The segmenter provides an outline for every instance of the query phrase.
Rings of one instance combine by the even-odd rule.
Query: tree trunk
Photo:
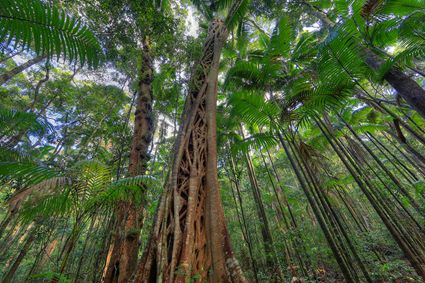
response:
[[[2,236],[8,225],[12,219],[14,215],[12,212],[7,212],[6,216],[5,217],[1,223],[0,226],[0,238],[1,240]]]
[[[45,56],[38,56],[20,65],[15,67],[15,68],[0,75],[0,85],[2,85],[15,76],[28,68],[40,62],[46,58]]]
[[[405,101],[425,119],[425,90],[414,80],[408,76],[396,67],[392,66],[388,72],[384,75],[384,79],[390,84]],[[384,63],[384,61],[371,51],[365,48],[364,50],[366,58],[366,63],[371,67],[377,71]]]
[[[384,76],[384,78],[398,93],[404,100],[424,118],[425,118],[425,91],[419,84],[396,67],[392,66]],[[326,28],[332,28],[335,24],[324,12],[312,5],[306,1],[302,1],[302,4],[306,6],[309,14],[319,19]],[[370,49],[363,47],[362,50],[364,54],[367,65],[373,69],[378,70],[385,62],[370,50]]]
[[[68,263],[71,253],[74,249],[76,245],[78,239],[80,235],[81,230],[83,229],[83,223],[81,223],[81,218],[77,217],[77,219],[73,226],[73,227],[70,234],[65,241],[63,248],[60,254],[59,259],[61,260],[59,272],[58,271],[59,275],[63,274]],[[52,277],[51,283],[56,283],[58,279],[55,275],[54,277]]]
[[[318,126],[346,168],[353,177],[361,190],[365,195],[401,249],[412,266],[421,277],[425,279],[425,253],[422,247],[416,244],[417,242],[415,238],[419,238],[423,236],[422,232],[410,229],[406,229],[401,223],[405,222],[396,216],[402,215],[398,209],[394,211],[394,207],[378,189],[371,184],[366,172],[360,170],[359,166],[337,139],[331,136],[331,132],[326,124],[325,124],[319,120],[315,120]]]
[[[191,279],[201,282],[246,282],[238,263],[234,258],[224,218],[224,212],[221,204],[217,173],[216,121],[217,82],[219,62],[221,51],[229,33],[222,20],[213,20],[209,28],[208,33],[201,60],[197,65],[191,80],[191,87],[185,103],[185,109],[182,119],[182,124],[177,137],[174,158],[170,176],[155,217],[153,230],[141,261],[136,278],[136,282],[186,282]],[[240,1],[236,1],[234,5],[240,6]]]
[[[114,215],[110,216],[106,216],[104,222],[108,223],[102,232],[102,236],[99,241],[100,241],[100,246],[97,251],[94,258],[94,263],[92,269],[93,270],[92,274],[92,278],[91,282],[96,283],[101,282],[103,276],[102,271],[105,265],[108,252],[109,242],[110,244],[113,236],[110,232],[113,228],[115,222]]]
[[[139,236],[142,225],[143,205],[138,204],[133,201],[122,201],[118,204],[117,215],[117,223],[113,236],[112,245],[109,250],[103,278],[103,282],[128,282],[134,271],[137,264],[137,258],[139,246]],[[153,99],[151,85],[153,77],[153,63],[151,53],[150,40],[146,36],[143,41],[142,60],[141,76],[136,105],[134,129],[133,138],[131,147],[129,169],[129,175],[133,177],[144,174],[149,158],[148,150],[153,137],[154,127],[154,119],[152,111],[152,103]]]
[[[274,247],[272,235],[270,228],[268,218],[264,206],[260,190],[253,165],[249,153],[245,153],[245,160],[247,165],[248,173],[249,178],[253,195],[254,201],[256,205],[257,214],[260,221],[261,233],[264,246],[264,251],[266,255],[266,262],[269,273],[270,278],[273,278],[274,282],[282,281],[283,277],[276,254]]]
[[[88,242],[92,239],[91,238],[92,234],[94,225],[96,221],[96,217],[95,216],[91,216],[93,217],[90,223],[89,229],[88,230],[86,234],[86,238],[83,245],[80,258],[79,259],[77,267],[77,272],[76,270],[74,282],[76,282],[74,283],[86,281],[85,280],[84,276],[81,276],[80,273],[83,263],[86,257],[86,250]],[[83,280],[79,281],[81,277],[83,278],[81,279]]]
[[[229,178],[232,191],[232,195],[235,203],[238,216],[238,218],[243,236],[247,244],[250,257],[250,261],[255,282],[259,282],[258,275],[258,271],[257,264],[256,260],[253,255],[253,247],[252,238],[248,230],[248,227],[244,210],[243,202],[241,194],[240,189],[239,179],[236,172],[236,167],[232,156],[229,153],[228,161],[229,159],[228,165],[230,169],[231,174],[228,173],[228,178]],[[239,208],[240,210],[240,217],[239,214]]]
[[[43,268],[47,265],[49,260],[51,260],[51,257],[57,246],[58,242],[58,240],[56,239],[54,239],[44,248],[43,253],[39,262],[37,262],[34,268],[35,273],[37,273],[37,270]]]
[[[7,283],[12,282],[13,276],[14,276],[24,257],[25,257],[29,250],[34,240],[37,233],[37,230],[34,226],[29,233],[24,245],[21,250],[18,256],[15,260],[13,264],[4,278],[2,282]]]

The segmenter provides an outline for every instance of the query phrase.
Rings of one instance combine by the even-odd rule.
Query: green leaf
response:
[[[92,67],[96,67],[101,59],[102,51],[99,42],[91,31],[81,24],[78,19],[67,14],[62,10],[57,7],[49,5],[39,0],[5,0],[0,2],[0,38],[2,42],[6,42],[6,47],[13,42],[17,45],[21,45],[24,48],[32,48],[37,55],[51,58],[55,55],[62,55],[71,62],[77,61],[83,66],[86,62]]]

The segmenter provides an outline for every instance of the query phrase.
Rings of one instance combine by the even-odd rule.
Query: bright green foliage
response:
[[[425,198],[425,120],[385,80],[391,67],[401,71],[424,89],[424,62],[425,6],[423,0],[366,1],[362,0],[278,1],[243,1],[227,20],[229,39],[224,47],[219,68],[217,119],[218,167],[222,200],[232,247],[246,277],[254,282],[349,282],[411,282],[423,282],[406,251],[406,245],[420,260],[425,246],[423,239]],[[42,62],[15,76],[0,88],[0,217],[5,225],[0,227],[0,279],[4,278],[23,246],[30,227],[37,227],[36,237],[14,275],[15,282],[26,282],[30,278],[68,282],[100,282],[115,221],[115,205],[130,201],[144,208],[140,255],[148,239],[164,184],[168,180],[175,142],[194,64],[199,59],[207,33],[206,21],[228,15],[231,0],[203,1],[113,1],[62,1],[60,8],[45,1],[5,1],[0,2],[0,36],[5,48],[1,50],[0,72],[5,73],[30,55],[63,56],[70,61],[97,65],[101,43],[107,64],[95,71]],[[139,86],[142,44],[147,37],[150,41],[154,68],[152,85],[155,132],[145,176],[127,177],[137,91]],[[283,276],[271,271],[264,241],[264,218],[268,223],[276,257],[273,263]],[[47,262],[38,265],[49,244],[58,241]],[[380,58],[380,68],[372,68],[368,62],[368,53]],[[80,21],[62,11],[73,11],[84,19]],[[90,32],[83,22],[90,23]]]
[[[13,44],[14,48],[32,49],[37,55],[52,58],[55,54],[58,59],[61,54],[65,59],[71,62],[78,61],[82,66],[86,63],[90,66],[96,67],[99,63],[102,53],[101,46],[91,30],[75,17],[70,16],[63,10],[55,6],[51,6],[39,0],[5,0],[0,2],[0,42],[6,42],[6,46]]]

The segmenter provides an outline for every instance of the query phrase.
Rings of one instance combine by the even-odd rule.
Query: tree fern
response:
[[[86,63],[91,66],[97,66],[102,52],[98,41],[94,35],[80,20],[75,17],[70,16],[64,11],[54,6],[50,6],[39,0],[2,0],[0,3],[0,42],[5,42],[7,46],[12,44],[16,47],[21,46],[26,49],[31,49],[38,55],[42,55],[51,58],[55,55],[58,57],[61,55],[70,62],[79,61],[82,65]]]

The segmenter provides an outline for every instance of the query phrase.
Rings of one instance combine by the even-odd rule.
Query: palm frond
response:
[[[17,180],[21,187],[28,187],[42,182],[51,178],[61,176],[61,172],[44,166],[31,163],[7,162],[0,162],[0,179],[13,180]]]
[[[112,176],[111,169],[104,164],[96,160],[85,160],[76,163],[69,171],[68,174],[72,177],[73,181],[73,187],[78,195],[80,203],[86,200],[90,198],[106,188],[110,184],[112,180]]]
[[[250,0],[234,0],[230,1],[226,0],[221,0],[221,2],[225,2],[228,4],[226,4],[229,8],[225,21],[225,23],[228,29],[231,30],[237,26],[242,20],[243,18],[246,14],[249,8]]]
[[[260,83],[264,77],[258,65],[249,61],[237,60],[234,65],[227,73],[225,82],[225,86],[229,86],[231,82],[232,83],[237,83],[244,82],[244,87],[249,88],[250,85],[256,87],[260,85]]]
[[[161,186],[160,182],[154,177],[153,176],[145,175],[139,175],[139,176],[124,178],[120,179],[116,181],[112,182],[109,188],[119,187],[128,186],[143,186],[141,185],[148,187],[157,188]]]
[[[236,155],[238,152],[246,153],[251,149],[255,148],[256,150],[268,149],[276,145],[277,141],[273,133],[256,133],[242,140],[237,140],[233,142],[231,148],[232,154]]]
[[[5,42],[7,46],[13,43],[15,47],[19,45],[27,49],[31,49],[38,55],[46,56],[50,58],[61,55],[70,62],[77,61],[82,65],[86,63],[90,66],[97,67],[102,52],[98,41],[92,32],[77,18],[67,15],[66,12],[54,6],[50,6],[44,2],[39,0],[2,0],[0,3],[0,42]]]
[[[0,162],[11,162],[9,161],[15,162],[19,162],[23,163],[32,161],[32,156],[31,156],[25,152],[21,151],[17,149],[12,149],[0,146]]]
[[[417,11],[423,10],[425,6],[425,1],[423,0],[399,0],[395,1],[385,1],[385,4],[379,10],[379,14],[382,15],[393,15],[404,16],[408,15]]]
[[[272,123],[271,117],[279,117],[280,113],[280,108],[274,103],[270,101],[266,101],[263,96],[254,93],[244,92],[238,92],[231,95],[229,99],[230,104],[232,107],[232,114],[234,117],[238,117],[244,122],[249,125],[266,126]]]
[[[140,203],[143,198],[144,193],[145,189],[158,189],[161,185],[159,181],[153,177],[148,175],[139,175],[139,176],[124,178],[113,182],[102,191],[90,197],[84,204],[85,210],[88,211],[102,207],[107,209],[113,207],[119,201],[130,200],[135,203]]]
[[[43,196],[35,202],[28,202],[23,205],[19,215],[22,221],[26,222],[30,222],[38,218],[42,218],[55,217],[72,214],[73,210],[72,199],[70,196],[70,189],[65,189],[63,192],[45,196]]]
[[[387,127],[384,125],[380,124],[364,123],[360,123],[362,124],[352,126],[353,130],[360,134],[370,133],[381,132],[387,130]]]
[[[292,50],[292,57],[291,55],[292,60],[296,61],[297,62],[303,61],[307,61],[314,58],[317,54],[316,50],[317,48],[317,38],[314,33],[307,32],[303,32],[298,38],[294,47]]]
[[[293,33],[289,21],[289,17],[283,15],[278,21],[272,35],[270,42],[269,51],[268,49],[269,56],[281,56],[287,58],[289,55],[291,43],[293,39]]]
[[[425,24],[424,20],[425,16],[425,10],[415,12],[407,17],[400,23],[399,32],[399,36],[400,46],[402,51],[397,54],[393,60],[395,63],[410,64],[412,59],[421,60],[425,60]]]
[[[371,73],[364,61],[361,55],[361,49],[358,43],[359,39],[357,33],[356,26],[351,22],[347,22],[335,28],[335,29],[322,44],[319,55],[319,69],[320,80],[324,82],[332,82],[335,84],[346,84],[365,77],[370,77]]]
[[[67,185],[70,185],[72,181],[70,178],[61,176],[62,177],[55,177],[42,181],[39,183],[23,189],[15,193],[8,201],[10,211],[17,211],[22,203],[27,199],[27,197],[34,193],[40,193],[44,194],[51,193],[53,189],[61,188]]]

